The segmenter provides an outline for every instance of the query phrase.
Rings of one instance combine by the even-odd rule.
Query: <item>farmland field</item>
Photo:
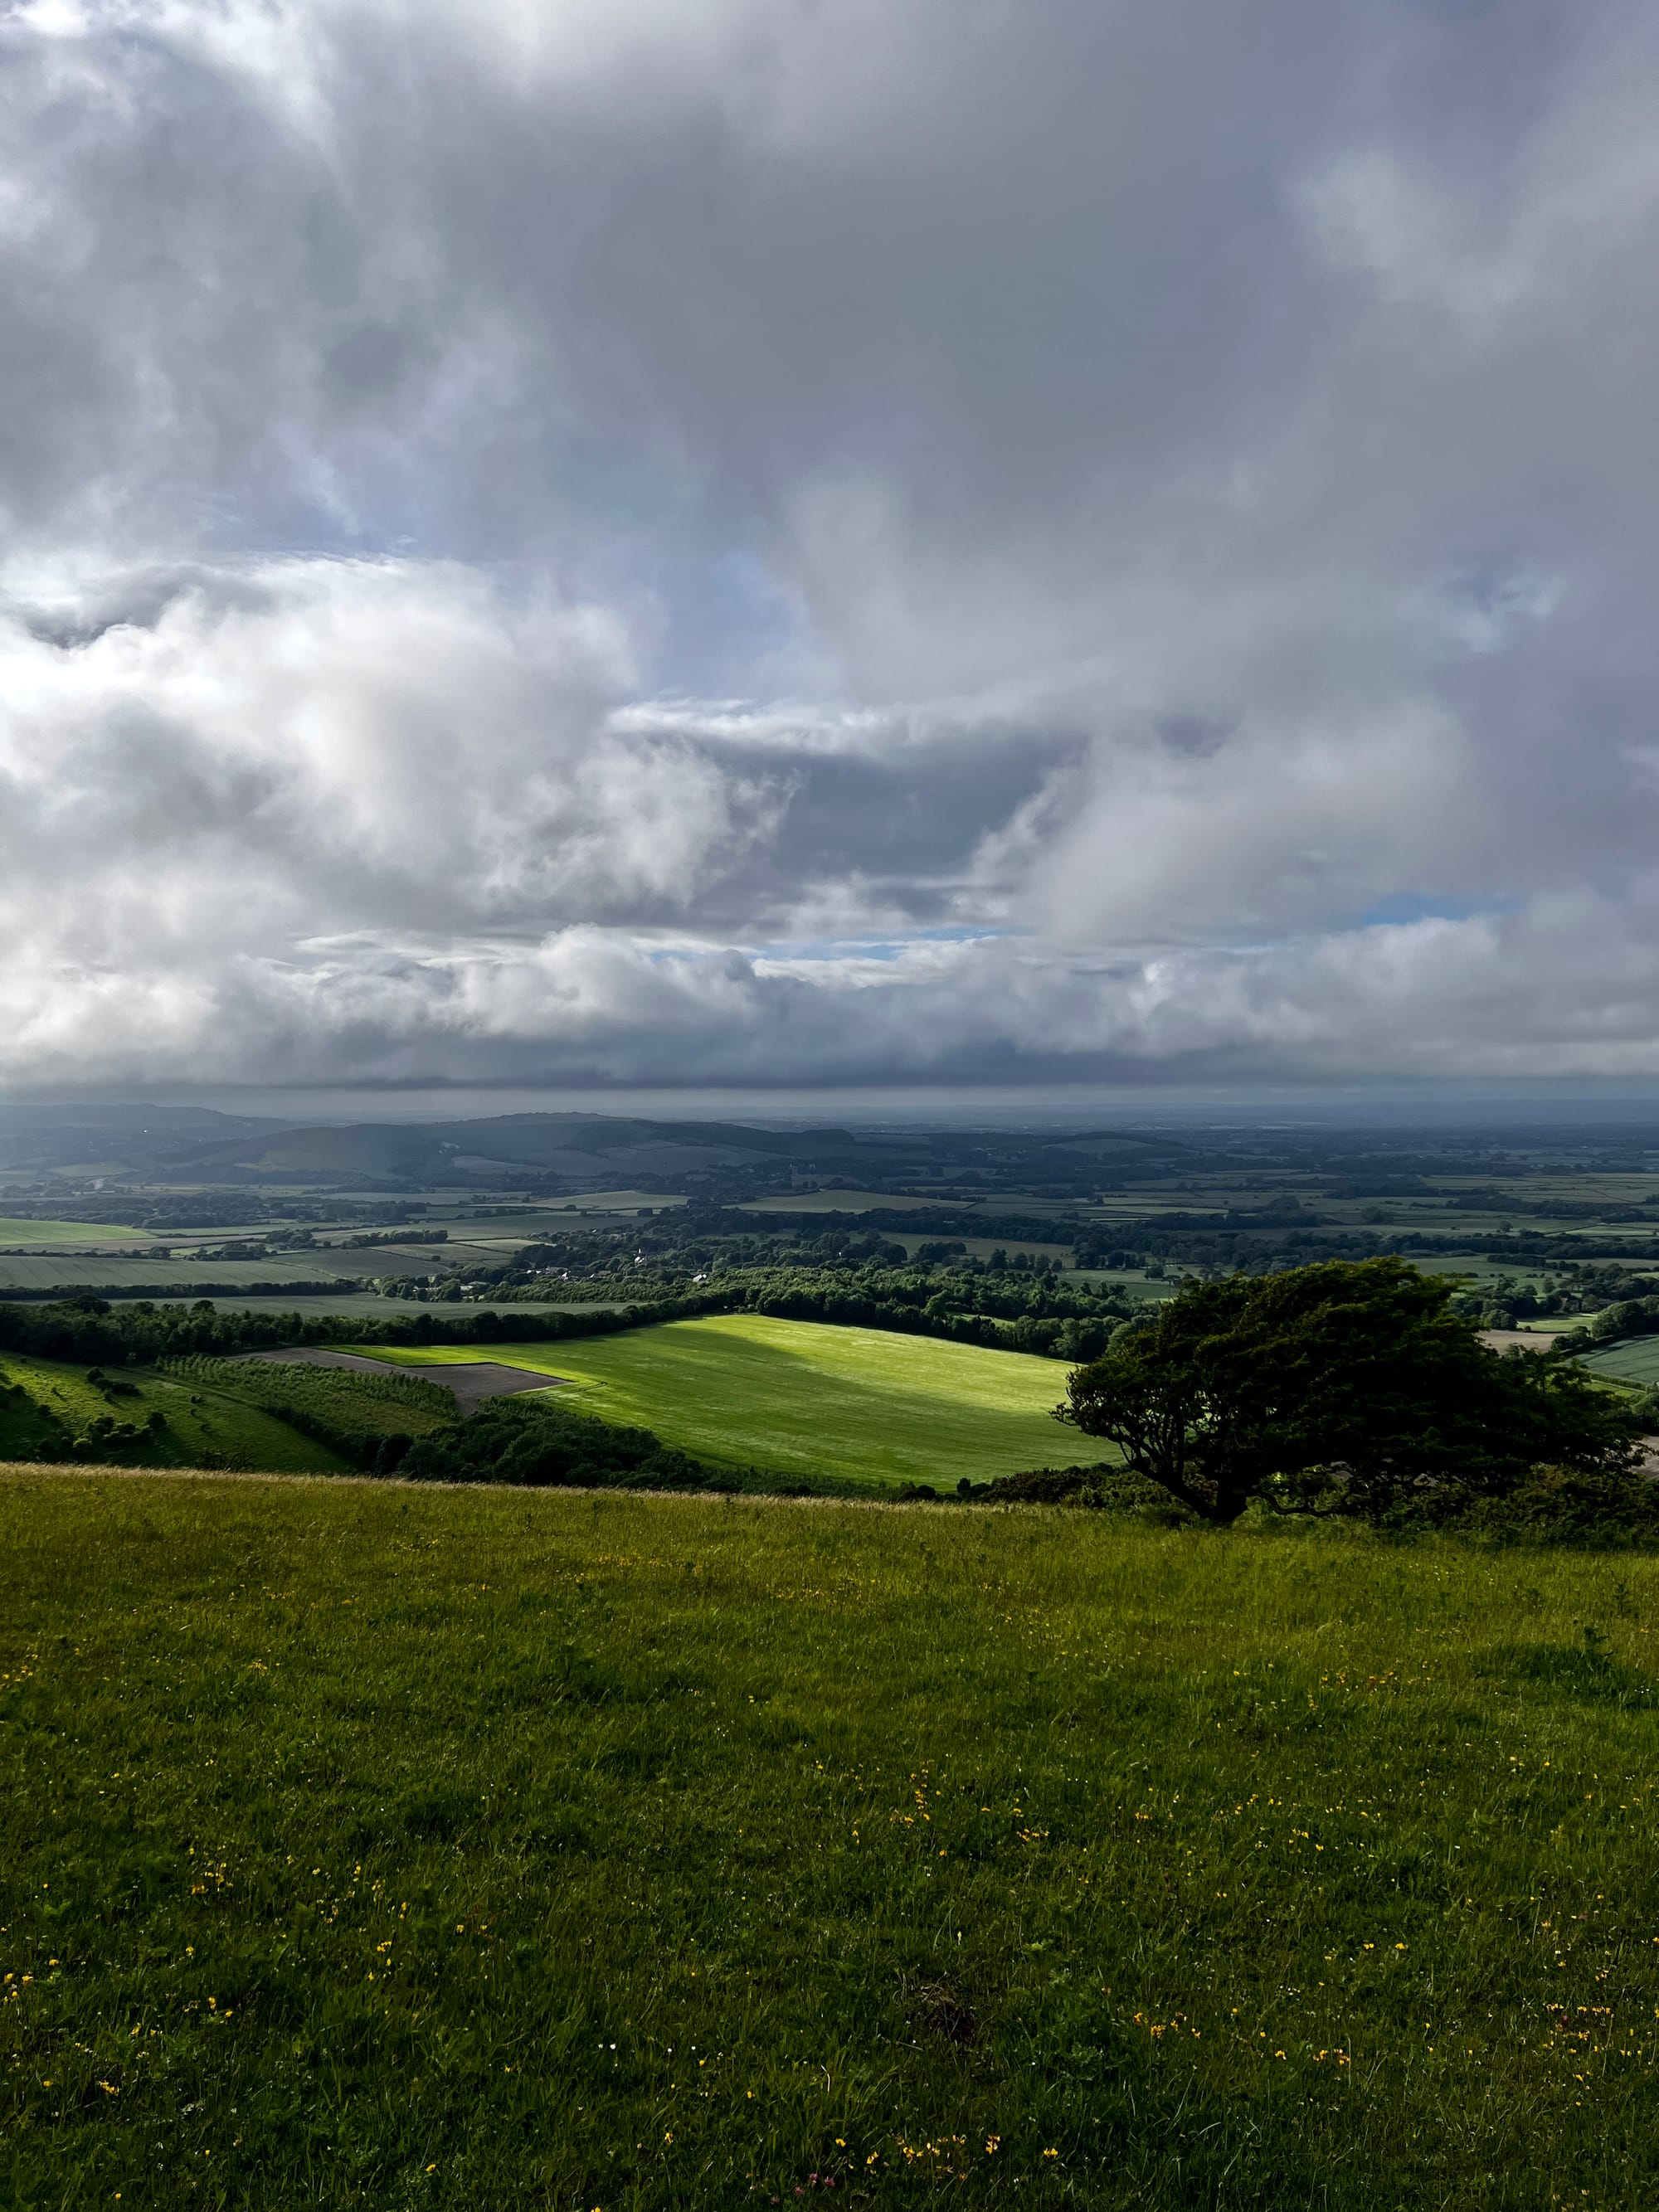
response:
[[[828,1214],[886,1210],[902,1211],[927,1206],[956,1206],[958,1202],[927,1194],[908,1194],[863,1190],[817,1190],[781,1194],[743,1202],[739,1210],[748,1213]]]
[[[84,1367],[9,1354],[0,1357],[0,1384],[11,1386],[0,1402],[0,1462],[17,1455],[54,1456],[48,1446],[84,1434],[100,1415],[142,1427],[152,1413],[160,1413],[166,1425],[160,1435],[125,1455],[150,1465],[187,1463],[272,1472],[343,1473],[348,1464],[331,1449],[301,1433],[231,1390],[149,1371],[125,1379],[118,1395],[111,1395],[88,1381]]]
[[[1659,1388],[1659,1335],[1626,1340],[1600,1350],[1579,1355],[1579,1364],[1594,1376],[1638,1385],[1644,1389]]]
[[[208,1301],[219,1311],[268,1314],[297,1312],[302,1316],[340,1315],[406,1320],[427,1309],[406,1300],[345,1288],[337,1294],[320,1292],[294,1295],[214,1297]],[[622,1310],[626,1300],[525,1301],[514,1299],[511,1311],[530,1315],[554,1312],[592,1312]],[[167,1294],[153,1302],[158,1305],[192,1304],[198,1302],[192,1295],[184,1291]]]
[[[1219,2212],[1638,2211],[1659,2188],[1652,2087],[1659,1993],[1658,1562],[1126,1528],[1104,1517],[131,1475],[16,1474],[0,1480],[0,2093],[9,2206],[433,2207],[433,2212],[708,2212],[835,2192],[848,2204],[1073,2205]]]
[[[16,1247],[92,1244],[96,1245],[155,1242],[153,1233],[126,1226],[0,1216],[0,1245]]]
[[[804,1477],[827,1474],[884,1489],[916,1481],[946,1486],[1034,1467],[1087,1462],[1110,1456],[1107,1448],[1054,1424],[1048,1413],[1063,1395],[1067,1369],[1062,1362],[910,1336],[738,1314],[554,1345],[404,1348],[361,1346],[368,1355],[404,1364],[489,1358],[584,1385],[580,1410],[653,1430],[668,1443],[714,1462]]]
[[[164,1261],[130,1254],[0,1257],[0,1297],[8,1290],[50,1291],[91,1283],[114,1296],[126,1287],[146,1290],[176,1285],[181,1296],[196,1285],[207,1282],[251,1288],[302,1280],[356,1279],[368,1274],[388,1272],[376,1264],[378,1254],[318,1249],[257,1261],[216,1261],[183,1255]]]

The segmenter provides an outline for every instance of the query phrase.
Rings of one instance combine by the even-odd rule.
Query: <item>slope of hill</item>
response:
[[[21,1102],[0,1100],[0,1170],[73,1170],[94,1174],[106,1170],[161,1169],[197,1156],[215,1144],[245,1145],[283,1127],[282,1121],[260,1117],[232,1115],[206,1109],[148,1104]]]
[[[1638,2211],[1659,2179],[1652,2103],[1659,1882],[1652,1758],[1659,1562],[1158,1533],[1090,1517],[284,1481],[35,1475],[5,1479],[0,1601],[0,2000],[9,2203],[291,2206],[659,2208],[708,2212],[779,2201],[1349,2212],[1455,2203],[1462,2212]]]
[[[723,1123],[666,1122],[577,1114],[537,1114],[422,1124],[374,1123],[304,1127],[271,1124],[167,1140],[169,1160],[177,1173],[223,1182],[373,1177],[454,1183],[528,1175],[576,1186],[637,1185],[715,1169],[763,1168],[854,1178],[1004,1176],[1016,1170],[1035,1182],[1084,1181],[1102,1172],[1102,1161],[1147,1164],[1179,1156],[1185,1148],[1170,1139],[1127,1133],[1091,1133],[1078,1139],[1015,1133],[819,1129],[775,1130]],[[138,1162],[156,1157],[151,1132],[100,1131],[106,1149]]]
[[[571,1401],[598,1419],[643,1427],[708,1463],[763,1469],[799,1480],[836,1477],[878,1493],[919,1483],[945,1490],[1037,1467],[1115,1459],[1113,1449],[1060,1426],[1049,1416],[1063,1393],[1066,1368],[1049,1359],[917,1337],[744,1314],[681,1322],[580,1342],[491,1346],[491,1359],[578,1385]],[[404,1374],[440,1374],[445,1364],[477,1358],[477,1346],[364,1347]]]

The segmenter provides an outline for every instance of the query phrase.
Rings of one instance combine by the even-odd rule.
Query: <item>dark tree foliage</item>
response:
[[[836,1231],[799,1250],[758,1238],[635,1259],[631,1241],[574,1236],[560,1244],[526,1248],[511,1264],[482,1274],[493,1299],[545,1298],[549,1286],[538,1271],[557,1266],[560,1294],[573,1299],[629,1295],[656,1302],[698,1298],[702,1311],[751,1311],[777,1317],[908,1334],[1077,1361],[1094,1358],[1105,1350],[1117,1325],[1139,1310],[1140,1299],[1121,1287],[1099,1285],[1054,1270],[1046,1262],[999,1257],[988,1263],[958,1260],[944,1247],[925,1248],[945,1258],[906,1260],[902,1248]]]
[[[405,1345],[553,1341],[618,1332],[724,1309],[722,1298],[690,1297],[623,1309],[551,1315],[448,1307],[392,1317],[223,1310],[204,1299],[187,1307],[142,1301],[115,1304],[91,1296],[52,1304],[0,1304],[0,1352],[75,1362],[153,1364],[160,1360],[199,1354],[216,1356],[283,1346],[343,1343]]]
[[[397,1469],[404,1479],[588,1487],[629,1486],[682,1489],[738,1488],[737,1481],[667,1444],[649,1431],[610,1425],[559,1406],[538,1394],[533,1406],[504,1399],[488,1402],[466,1420],[407,1446]]]
[[[1544,1465],[1607,1478],[1627,1474],[1637,1458],[1632,1418],[1575,1369],[1522,1351],[1498,1356],[1480,1343],[1474,1324],[1451,1310],[1451,1286],[1390,1257],[1359,1262],[1332,1261],[1278,1274],[1187,1285],[1148,1322],[1120,1335],[1105,1356],[1073,1375],[1059,1418],[1121,1447],[1127,1465],[1207,1522],[1230,1526],[1255,1498],[1278,1511],[1341,1513],[1380,1519],[1413,1503],[1456,1511],[1475,1498],[1506,1496]]]

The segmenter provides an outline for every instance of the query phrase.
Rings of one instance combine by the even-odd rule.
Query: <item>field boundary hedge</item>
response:
[[[484,1346],[508,1342],[550,1342],[621,1332],[729,1310],[725,1292],[652,1304],[550,1315],[446,1306],[404,1317],[221,1312],[203,1299],[191,1307],[161,1307],[140,1299],[116,1305],[93,1297],[50,1304],[0,1301],[0,1352],[92,1364],[149,1364],[195,1353],[219,1356],[238,1352],[345,1343],[420,1346],[442,1342]]]

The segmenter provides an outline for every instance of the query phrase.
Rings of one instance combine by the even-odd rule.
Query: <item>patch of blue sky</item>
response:
[[[895,963],[922,945],[980,943],[1020,937],[1030,933],[1018,927],[980,926],[916,929],[900,936],[791,939],[720,947],[698,940],[678,939],[665,943],[639,943],[640,956],[655,965],[721,957],[729,951],[756,961],[797,963]]]
[[[470,550],[438,475],[415,459],[368,460],[345,475],[315,469],[308,484],[290,484],[279,496],[227,507],[210,532],[210,541],[225,551],[241,557],[285,556],[346,559],[468,559]]]
[[[1446,894],[1395,893],[1372,903],[1355,918],[1358,926],[1399,926],[1430,921],[1463,921],[1484,916],[1510,914],[1519,909],[1523,902],[1519,897],[1505,895],[1469,898]]]
[[[753,957],[775,960],[832,963],[849,960],[896,962],[921,945],[979,943],[1023,936],[1030,933],[1006,926],[990,926],[922,927],[898,936],[781,940],[747,948]]]
[[[1480,655],[1500,651],[1519,629],[1547,619],[1559,603],[1562,588],[1559,580],[1523,564],[1500,560],[1478,560],[1447,579],[1441,588],[1441,619],[1444,628],[1465,649]]]
[[[763,559],[748,548],[735,548],[696,557],[681,556],[659,580],[658,593],[665,615],[655,656],[658,682],[692,695],[773,696],[830,689],[832,680],[799,600],[779,583]]]

